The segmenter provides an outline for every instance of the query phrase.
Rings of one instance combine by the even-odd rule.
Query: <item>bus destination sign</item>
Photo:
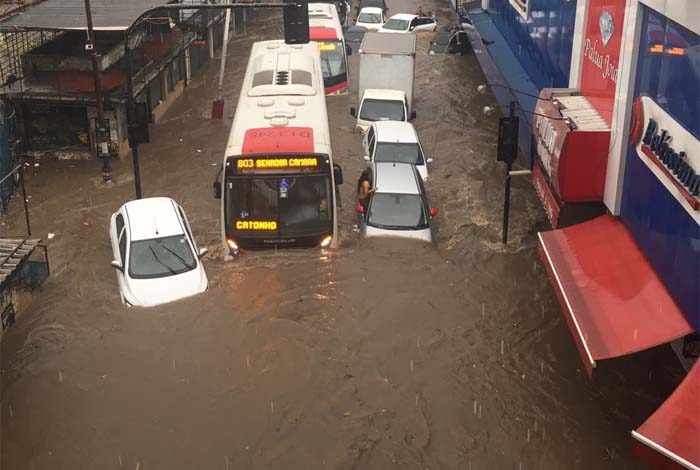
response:
[[[236,169],[240,171],[251,170],[294,170],[313,169],[319,167],[319,162],[317,157],[298,156],[300,157],[264,158],[241,158],[236,161]]]

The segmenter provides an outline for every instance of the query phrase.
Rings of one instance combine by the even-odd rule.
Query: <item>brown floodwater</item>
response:
[[[151,131],[151,144],[140,147],[144,196],[172,196],[185,208],[198,242],[211,248],[205,262],[211,288],[203,295],[155,308],[124,308],[120,303],[108,235],[109,216],[134,194],[130,159],[114,162],[115,183],[109,188],[100,186],[99,162],[42,161],[27,172],[34,232],[45,239],[48,232],[57,234],[48,243],[53,272],[28,309],[6,333],[2,343],[1,464],[3,469],[435,469],[642,469],[631,457],[631,431],[661,404],[683,375],[666,347],[604,364],[593,382],[588,379],[537,254],[536,231],[547,229],[546,217],[529,182],[523,178],[513,184],[510,245],[500,244],[504,168],[495,161],[496,117],[485,117],[480,110],[492,100],[474,91],[485,80],[474,56],[427,55],[431,33],[420,33],[416,86],[417,129],[427,155],[434,158],[428,189],[433,206],[438,207],[436,246],[391,239],[358,242],[353,208],[354,184],[363,166],[361,142],[348,111],[356,95],[327,98],[334,156],[345,172],[340,215],[341,246],[335,251],[303,250],[252,252],[228,263],[221,257],[219,202],[212,197],[211,184],[224,151],[251,42],[281,36],[280,14],[259,13],[230,44],[223,95],[226,106],[223,120],[210,120],[211,101],[220,94],[216,88],[218,63],[212,62]],[[454,21],[445,1],[425,0],[444,24]],[[413,12],[417,1],[388,0],[391,12]],[[351,83],[357,68],[357,57],[351,57]],[[13,224],[16,205],[4,222]]]

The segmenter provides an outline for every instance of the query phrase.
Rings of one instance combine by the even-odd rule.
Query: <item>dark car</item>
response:
[[[352,50],[353,54],[359,53],[358,52],[365,34],[369,30],[362,26],[352,26],[344,28],[344,35],[346,46],[349,46]]]
[[[431,43],[429,54],[457,54],[464,55],[470,51],[471,47],[466,33],[460,26],[453,26],[443,28],[437,32]]]
[[[359,4],[356,9],[356,17],[363,8],[367,7],[371,7],[380,8],[386,12],[388,9],[385,0],[360,0]]]

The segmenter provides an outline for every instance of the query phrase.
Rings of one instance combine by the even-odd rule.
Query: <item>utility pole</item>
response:
[[[511,188],[511,173],[513,161],[512,159],[506,159],[506,172],[505,187],[504,206],[502,240],[502,244],[507,244],[508,237],[509,215],[510,198]],[[509,107],[509,121],[513,126],[515,114],[515,102],[511,100]]]
[[[98,61],[98,55],[95,46],[95,39],[90,0],[85,0],[85,7],[88,32],[88,39],[84,49],[90,53],[93,71],[95,92],[95,96],[97,107],[97,119],[95,129],[95,144],[96,154],[98,157],[102,154],[103,165],[102,172],[103,182],[107,183],[112,180],[112,169],[109,161],[110,156],[108,147],[106,152],[102,152],[102,145],[108,144],[100,142],[98,137],[106,132],[104,125],[104,110],[102,96],[101,80]]]

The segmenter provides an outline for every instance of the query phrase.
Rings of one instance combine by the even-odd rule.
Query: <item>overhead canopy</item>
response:
[[[45,1],[25,8],[24,10],[0,22],[0,31],[33,31],[50,30],[54,31],[69,30],[87,30],[87,24],[84,0],[45,0]],[[91,7],[94,30],[111,31],[124,31],[142,14],[149,9],[172,2],[171,0],[91,0]]]
[[[590,376],[596,365],[596,361],[626,355],[674,340],[692,332],[693,328],[680,310],[622,222],[607,214],[587,222],[557,230],[539,233],[540,250],[551,281],[560,299],[568,323]]]
[[[700,470],[700,362],[696,362],[689,374],[674,392],[654,414],[638,429],[631,433],[636,440],[635,452],[638,458],[647,462],[654,468],[684,468],[696,470]]]

